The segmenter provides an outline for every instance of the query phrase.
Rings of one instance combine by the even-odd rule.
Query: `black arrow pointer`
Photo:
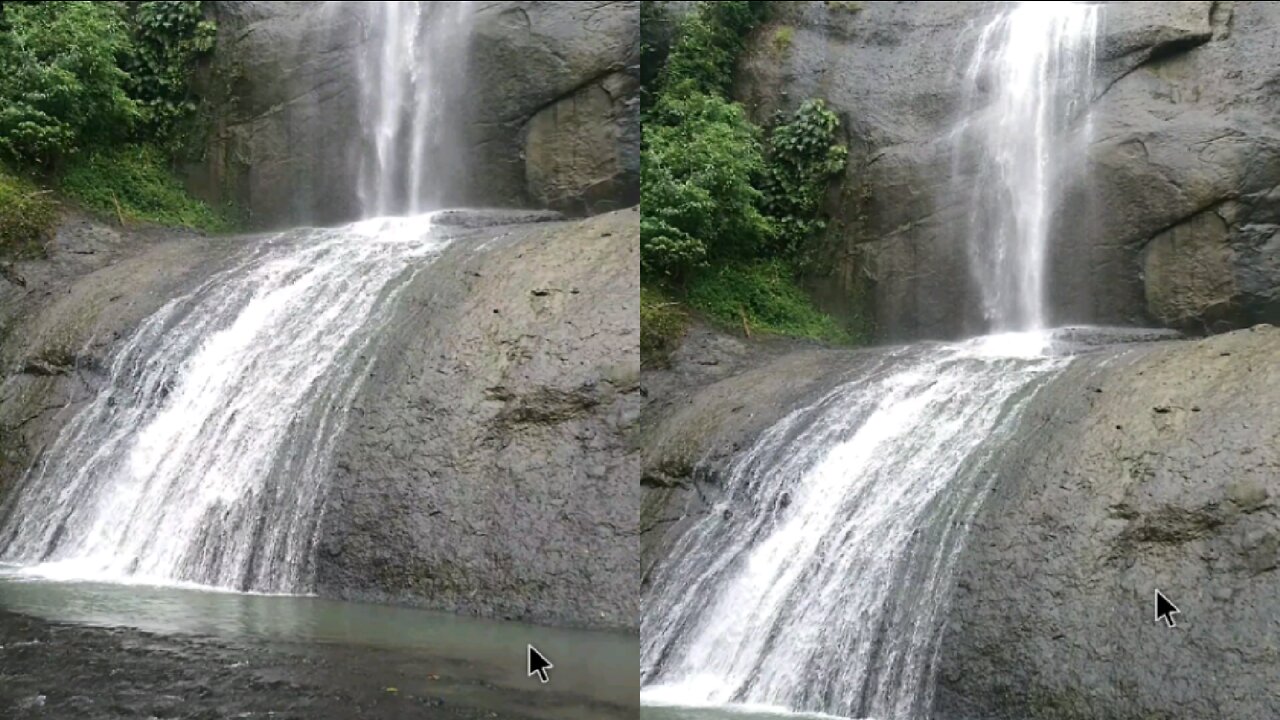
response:
[[[549,680],[548,670],[555,666],[533,646],[529,643],[528,648],[528,667],[527,676],[537,675],[541,683],[547,683]]]
[[[1168,627],[1173,628],[1177,626],[1172,616],[1174,614],[1180,614],[1180,610],[1157,588],[1154,593],[1154,621],[1158,622],[1163,619]]]

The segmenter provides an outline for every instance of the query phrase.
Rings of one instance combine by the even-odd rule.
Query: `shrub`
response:
[[[764,199],[763,211],[772,218],[777,228],[777,252],[802,264],[808,262],[812,241],[825,227],[825,221],[821,214],[824,194],[830,180],[843,170],[847,157],[847,148],[837,142],[838,118],[822,100],[807,100],[790,116],[781,118],[769,135],[767,169],[761,185]]]
[[[191,83],[198,61],[213,49],[216,38],[216,25],[203,17],[202,2],[187,1],[181,2],[134,2],[130,25],[133,37],[133,51],[125,60],[125,69],[129,72],[129,91],[141,107],[141,127],[147,140],[169,146],[179,145],[186,125],[197,109],[197,103],[192,91]]]
[[[43,255],[45,244],[52,234],[58,218],[57,206],[47,190],[40,190],[33,184],[0,168],[0,257],[11,259],[39,257]]]
[[[772,44],[774,52],[779,55],[784,55],[792,46],[794,39],[794,29],[789,26],[780,26],[774,33],[772,40]]]
[[[678,346],[689,324],[689,317],[677,301],[671,299],[660,290],[650,287],[641,287],[640,324],[640,345],[642,366],[651,367],[661,367],[669,364],[669,356]]]
[[[78,160],[68,168],[61,180],[61,190],[69,197],[89,208],[113,217],[219,232],[233,230],[236,224],[233,216],[228,212],[215,210],[190,196],[169,171],[163,154],[154,148],[142,144],[95,151]]]
[[[722,1],[700,3],[696,12],[685,18],[679,29],[679,35],[671,51],[661,77],[663,92],[674,93],[697,92],[720,95],[727,95],[731,89],[735,62],[745,46],[745,39],[749,32],[763,20],[767,12],[767,2]]]
[[[47,1],[34,3],[3,3],[4,32],[0,32],[0,151],[21,163],[49,166],[90,143],[110,141],[125,136],[139,116],[138,106],[124,91],[129,76],[120,68],[120,63],[133,49],[117,3]]]
[[[794,269],[785,261],[773,259],[739,264],[724,265],[698,278],[688,291],[688,303],[723,326],[749,332],[800,337],[838,343],[852,342],[851,334],[831,317],[818,311],[796,281]]]
[[[641,246],[643,270],[672,278],[683,278],[712,258],[747,257],[763,248],[772,234],[771,225],[759,210],[763,197],[755,186],[765,167],[757,129],[748,121],[740,105],[700,92],[677,97],[663,96],[654,112],[674,121],[669,124],[647,124],[643,129]]]

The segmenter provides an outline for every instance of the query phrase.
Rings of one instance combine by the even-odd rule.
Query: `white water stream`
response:
[[[0,526],[0,559],[25,565],[35,574],[120,581],[183,582],[265,592],[305,591],[309,588],[312,546],[321,511],[330,445],[343,425],[349,400],[367,373],[374,336],[393,307],[395,295],[447,242],[427,216],[366,220],[342,228],[294,230],[257,240],[246,256],[148,317],[113,358],[108,379],[91,402],[73,416],[7,505]]]
[[[1028,399],[1070,360],[1049,355],[1047,271],[1052,227],[1068,174],[1080,168],[1081,148],[1064,140],[1083,121],[1090,96],[1099,8],[1085,3],[1026,2],[1004,9],[982,29],[964,74],[965,112],[956,136],[956,188],[970,209],[965,240],[988,326],[999,334],[947,345],[918,345],[889,352],[807,408],[791,412],[730,463],[720,501],[682,534],[651,580],[642,623],[642,698],[647,705],[708,708],[682,717],[720,717],[717,707],[891,719],[927,718],[932,702],[934,660],[942,634],[952,575],[968,527],[991,484],[985,464],[1011,434]]]

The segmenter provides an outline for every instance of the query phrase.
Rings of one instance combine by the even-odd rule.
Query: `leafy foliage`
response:
[[[825,221],[821,216],[823,197],[829,181],[843,170],[847,157],[847,148],[837,142],[839,120],[835,113],[828,109],[822,100],[812,99],[803,103],[791,116],[776,124],[769,136],[767,170],[761,182],[764,199],[764,212],[773,219],[777,228],[778,253],[801,264],[808,263],[812,240],[825,229]]]
[[[796,281],[794,267],[784,259],[774,259],[722,265],[701,278],[689,289],[688,300],[691,305],[722,325],[732,328],[741,328],[745,331],[804,337],[837,343],[851,343],[851,335],[830,316],[818,311]]]
[[[22,164],[48,166],[89,144],[107,142],[124,137],[140,116],[138,105],[126,92],[128,76],[119,66],[132,47],[118,3],[66,2],[62,1],[3,3],[4,32],[0,32],[0,151]]]
[[[69,168],[61,180],[61,189],[64,194],[87,207],[111,217],[219,232],[235,230],[236,218],[229,212],[216,210],[190,196],[168,170],[165,155],[153,147],[142,145],[128,145],[115,148],[94,151],[79,159]]]
[[[189,197],[169,172],[169,159],[182,143],[182,127],[197,109],[190,85],[198,59],[212,49],[216,32],[212,22],[203,19],[202,2],[7,2],[0,5],[0,152],[21,169],[32,170],[60,188],[65,195],[109,216],[216,230],[231,229],[230,215],[215,211]]]
[[[758,130],[748,121],[741,107],[716,96],[695,92],[680,96],[664,96],[655,110],[671,123],[645,126],[645,145],[642,156],[642,185],[641,254],[644,271],[680,280],[713,258],[750,254],[762,248],[772,234],[772,227],[759,209],[764,197],[754,184],[765,170]]]
[[[678,39],[671,51],[662,74],[662,91],[672,94],[695,92],[727,96],[732,87],[734,64],[744,48],[746,35],[763,20],[767,13],[768,3],[756,1],[701,2],[697,11],[686,18],[681,26]]]
[[[198,61],[213,49],[216,38],[216,25],[203,17],[202,2],[140,2],[135,4],[131,20],[134,48],[125,65],[130,77],[129,90],[142,109],[142,127],[152,141],[170,144],[180,142],[183,126],[196,112],[197,104],[192,92],[191,81]]]
[[[48,190],[41,190],[32,183],[0,167],[0,258],[21,258],[38,257],[44,254],[44,244],[52,234],[57,218],[57,204],[50,198]]]
[[[837,143],[839,119],[820,101],[805,102],[794,114],[779,118],[765,143],[764,133],[750,121],[742,107],[729,99],[735,62],[745,46],[745,37],[764,20],[766,2],[704,2],[683,21],[658,78],[656,95],[647,107],[643,124],[641,254],[645,284],[650,287],[657,283],[722,324],[757,332],[797,335],[844,342],[850,337],[835,321],[815,309],[796,281],[815,237],[824,229],[821,207],[828,180],[843,168],[847,150]],[[654,305],[647,314],[642,305],[641,333],[653,338],[653,352],[670,352],[663,344],[671,337]],[[791,28],[781,28],[772,36],[775,50],[788,48],[795,37]]]

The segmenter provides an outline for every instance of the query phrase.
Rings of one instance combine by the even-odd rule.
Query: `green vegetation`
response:
[[[770,259],[741,264],[727,264],[710,271],[690,288],[687,299],[690,305],[725,327],[740,327],[745,334],[761,333],[810,338],[836,343],[848,343],[852,341],[850,333],[831,317],[818,311],[797,283],[794,267],[783,259]]]
[[[51,236],[57,220],[57,204],[51,199],[49,191],[40,189],[32,183],[0,167],[0,259],[23,259],[43,256],[45,243]]]
[[[166,161],[161,152],[150,146],[126,145],[92,152],[76,160],[61,177],[59,189],[67,196],[85,207],[121,221],[142,221],[222,232],[234,230],[237,225],[232,211],[217,211],[190,196],[168,170]]]
[[[4,3],[0,32],[0,149],[18,164],[50,166],[88,144],[111,142],[125,137],[139,116],[138,104],[124,91],[130,76],[120,67],[133,46],[117,3],[53,2]]]
[[[641,330],[640,347],[642,364],[649,366],[660,366],[665,365],[669,356],[678,346],[680,340],[688,327],[689,317],[678,302],[672,300],[657,288],[645,286],[641,288]]]
[[[779,334],[850,343],[853,335],[833,319],[817,311],[799,285],[799,276],[811,259],[816,240],[826,228],[821,209],[829,181],[843,170],[848,150],[839,143],[839,118],[819,100],[806,101],[794,113],[777,116],[767,132],[753,123],[741,106],[731,100],[734,68],[749,33],[764,21],[768,2],[704,2],[681,22],[661,71],[647,68],[652,78],[643,120],[641,258],[644,284],[665,299],[642,313],[642,336],[652,337],[645,364],[660,362],[657,352],[673,347],[672,332],[683,332],[684,323],[672,323],[656,309],[681,302],[726,327],[749,333]],[[790,27],[780,27],[773,36],[773,49],[789,47],[795,35]]]
[[[772,45],[776,54],[783,55],[790,50],[794,40],[794,29],[789,26],[781,26],[775,30],[772,40]]]
[[[131,95],[136,98],[142,112],[139,126],[152,141],[175,151],[180,148],[198,107],[191,88],[191,80],[200,59],[212,51],[216,38],[216,26],[212,21],[204,19],[201,2],[138,2],[131,17],[134,42],[133,51],[126,59]]]
[[[0,157],[16,170],[111,218],[184,225],[216,231],[231,229],[230,214],[215,212],[187,195],[169,171],[175,156],[180,152],[199,103],[190,86],[199,59],[213,48],[214,24],[203,18],[202,2],[47,2],[0,3]],[[0,228],[6,239],[11,231]]]

